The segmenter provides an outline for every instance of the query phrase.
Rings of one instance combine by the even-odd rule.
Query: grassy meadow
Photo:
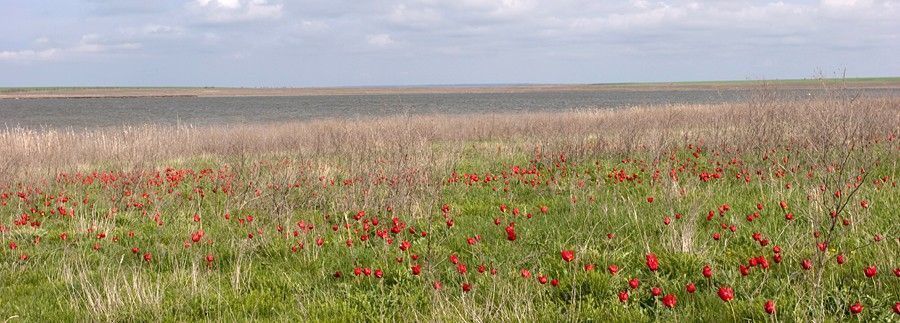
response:
[[[195,127],[148,126],[77,131],[0,129],[0,321],[385,321],[896,321],[900,316],[900,136],[900,98],[860,98],[847,92],[835,91],[818,97],[788,102],[760,92],[744,103],[637,107],[625,109],[523,114],[399,116],[381,118]]]

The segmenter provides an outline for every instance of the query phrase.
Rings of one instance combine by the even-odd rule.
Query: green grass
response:
[[[838,224],[825,258],[843,251],[849,261],[840,267],[828,258],[821,286],[813,285],[815,271],[801,271],[800,260],[819,257],[812,231],[828,232],[830,219],[815,199],[807,200],[828,174],[820,167],[806,175],[814,162],[795,150],[779,148],[763,161],[758,152],[748,151],[735,155],[711,150],[694,157],[687,148],[670,152],[678,158],[654,164],[648,153],[543,159],[533,162],[525,155],[502,155],[492,152],[493,143],[471,144],[456,169],[431,169],[436,178],[428,183],[413,175],[392,186],[375,171],[340,172],[322,181],[304,160],[255,159],[248,168],[235,168],[238,162],[226,158],[184,162],[174,166],[186,171],[182,179],[169,180],[150,171],[137,178],[121,172],[103,182],[103,171],[90,184],[79,178],[1,189],[0,225],[0,320],[15,316],[12,321],[91,320],[157,321],[232,320],[376,321],[491,320],[560,321],[695,321],[768,320],[762,304],[769,298],[777,303],[779,320],[806,321],[822,315],[829,320],[849,320],[848,305],[858,300],[864,304],[863,320],[896,321],[892,308],[900,295],[900,279],[891,271],[900,266],[897,175],[900,169],[896,147],[884,142],[871,150],[885,161],[868,169],[865,182],[839,217],[853,220],[849,227]],[[774,244],[782,248],[783,261],[741,277],[737,268],[750,257],[764,256],[772,262]],[[654,285],[677,296],[676,309],[666,309],[649,291]],[[642,282],[626,304],[616,297],[632,277]],[[391,245],[374,232],[391,229],[393,216],[406,225],[398,234],[389,233]],[[720,164],[723,178],[702,183],[697,174]],[[735,288],[735,300],[726,304],[715,295],[721,284]],[[355,266],[384,270],[383,278],[353,276]],[[647,271],[644,255],[651,251],[660,258],[660,271]],[[479,182],[448,181],[450,173],[479,175]],[[616,182],[608,175],[619,168],[638,179]],[[367,230],[352,215],[365,209],[365,219],[380,219]],[[448,259],[454,253],[469,269],[463,276]],[[706,213],[728,203],[731,209],[707,222]],[[514,221],[518,239],[508,242],[503,228]],[[559,255],[562,249],[575,249],[575,261],[566,264]],[[559,281],[559,286],[541,285],[535,277],[542,274]],[[876,278],[865,278],[863,268],[874,263],[879,268]],[[669,170],[686,164],[676,183],[668,179]],[[538,174],[511,174],[515,165],[538,170]],[[750,237],[756,231],[771,241],[765,248]],[[299,221],[315,225],[313,229],[293,235]],[[710,281],[703,278],[701,268],[708,263],[715,271]],[[186,244],[199,228],[206,233],[199,243]],[[762,204],[761,216],[749,223],[744,217],[757,211],[757,204]],[[54,214],[58,206],[75,211],[73,217]],[[409,266],[422,263],[422,275],[412,275]],[[691,295],[684,290],[688,282],[696,282],[697,292]],[[496,276],[476,270],[481,265],[498,270]],[[29,224],[14,225],[23,213],[30,215]],[[406,239],[413,246],[405,253],[397,246]],[[621,268],[616,276],[606,272],[611,263]],[[746,170],[753,178],[748,182],[735,176]],[[721,229],[720,224],[736,225],[736,233]],[[794,212],[796,220],[785,221],[784,212]],[[472,292],[461,292],[462,283],[472,284]],[[465,239],[477,236],[482,240],[470,246]],[[522,279],[521,269],[528,269],[534,276]],[[439,207],[445,204],[451,208],[445,218]],[[596,271],[584,271],[584,264],[596,264]],[[443,290],[433,290],[433,281],[441,281]],[[204,259],[208,253],[216,258],[209,266]],[[142,261],[144,252],[152,253],[152,261]],[[716,231],[723,236],[718,242],[710,238]],[[788,202],[788,210],[781,210],[779,201]],[[885,239],[873,244],[876,233]],[[367,243],[358,238],[368,231]],[[773,176],[786,168],[785,177]],[[425,194],[435,186],[436,196]],[[345,245],[351,235],[354,247]]]

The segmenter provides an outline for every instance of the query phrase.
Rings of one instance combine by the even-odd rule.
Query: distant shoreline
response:
[[[290,88],[169,87],[114,87],[0,88],[0,99],[81,98],[121,98],[144,97],[221,97],[284,96],[349,95],[409,94],[502,93],[568,92],[591,91],[657,91],[754,89],[766,86],[771,86],[781,89],[817,89],[825,87],[900,89],[900,77],[885,78],[817,79],[738,81],[682,82],[660,83],[625,83],[579,84],[490,85],[408,86],[350,87]]]

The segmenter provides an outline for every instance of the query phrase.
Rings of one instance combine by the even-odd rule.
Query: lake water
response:
[[[589,108],[615,108],[651,104],[703,103],[734,102],[746,100],[752,93],[748,90],[693,90],[689,91],[593,91],[462,94],[401,94],[272,97],[166,97],[55,99],[0,99],[0,127],[51,128],[71,128],[78,129],[113,126],[148,124],[192,124],[196,125],[254,123],[325,118],[361,118],[399,114],[417,114],[514,113],[537,111],[560,111]],[[900,96],[899,90],[889,89],[856,90],[867,96]],[[808,96],[809,90],[780,91],[779,96],[798,98]]]

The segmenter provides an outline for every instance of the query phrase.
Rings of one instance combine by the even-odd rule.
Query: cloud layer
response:
[[[0,24],[0,86],[79,85],[309,86],[505,83],[573,83],[810,77],[819,70],[829,74],[846,69],[851,76],[900,75],[900,18],[900,3],[894,1],[860,0],[785,1],[771,2],[729,0],[710,2],[693,1],[475,0],[384,0],[362,1],[338,0],[192,0],[188,1],[98,0],[4,1]]]

